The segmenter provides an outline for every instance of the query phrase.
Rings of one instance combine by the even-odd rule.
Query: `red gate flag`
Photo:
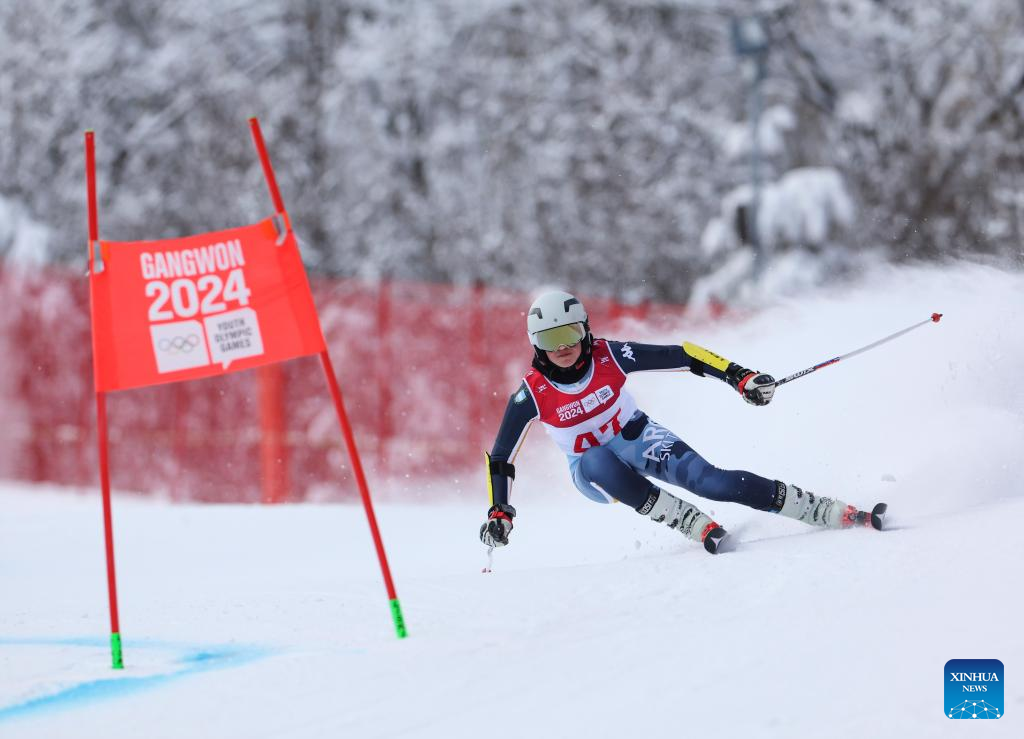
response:
[[[251,117],[250,125],[277,214],[254,225],[171,240],[131,242],[112,242],[99,240],[93,131],[85,132],[89,225],[90,295],[97,411],[97,439],[103,505],[113,668],[123,668],[117,599],[106,412],[106,392],[213,376],[319,353],[366,512],[382,572],[397,635],[403,639],[407,634],[366,482],[336,376],[326,346],[302,262],[257,120]]]
[[[295,238],[290,229],[282,234],[284,216],[267,219],[249,226],[175,239],[132,242],[99,241],[100,251],[90,277],[93,317],[94,373],[97,393],[208,377],[322,352],[327,349]]]

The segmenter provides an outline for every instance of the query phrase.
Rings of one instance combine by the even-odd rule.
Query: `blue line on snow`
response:
[[[171,672],[145,676],[118,676],[76,684],[55,693],[0,707],[0,722],[51,708],[58,709],[89,701],[109,698],[152,687],[201,672],[238,666],[268,656],[271,652],[267,648],[241,645],[200,647],[167,642],[132,640],[127,646],[131,649],[154,648],[184,652]],[[48,639],[25,639],[0,639],[0,646],[60,646],[109,647],[108,640],[92,638]]]

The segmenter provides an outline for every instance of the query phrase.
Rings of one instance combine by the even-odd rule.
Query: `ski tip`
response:
[[[870,515],[871,526],[875,529],[880,531],[883,530],[884,520],[887,510],[887,503],[878,503],[873,508]]]
[[[709,531],[705,536],[703,540],[704,547],[709,553],[714,554],[724,551],[727,545],[728,534],[724,528],[717,526]]]
[[[938,323],[942,317],[944,315],[940,313],[933,313],[931,317],[931,321]]]

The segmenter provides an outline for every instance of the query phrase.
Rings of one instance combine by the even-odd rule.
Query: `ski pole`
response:
[[[777,387],[840,361],[862,353],[901,336],[928,323],[938,323],[943,314],[933,313],[930,318],[917,323],[861,348],[840,356],[825,361],[776,381],[775,386]]]

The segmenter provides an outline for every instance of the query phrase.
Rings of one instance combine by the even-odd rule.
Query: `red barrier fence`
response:
[[[483,449],[489,449],[508,397],[528,365],[531,350],[525,335],[525,313],[532,296],[498,289],[396,281],[372,284],[351,280],[310,280],[326,338],[341,385],[370,481],[464,473],[480,467]],[[254,502],[283,495],[288,501],[354,499],[356,492],[331,405],[325,397],[318,357],[308,357],[271,368],[108,395],[112,485],[117,489],[163,494],[171,498],[223,502]],[[0,268],[0,477],[89,487],[97,485],[87,277],[63,268]],[[638,340],[683,331],[682,308],[664,305],[627,306],[582,295],[598,334]]]

